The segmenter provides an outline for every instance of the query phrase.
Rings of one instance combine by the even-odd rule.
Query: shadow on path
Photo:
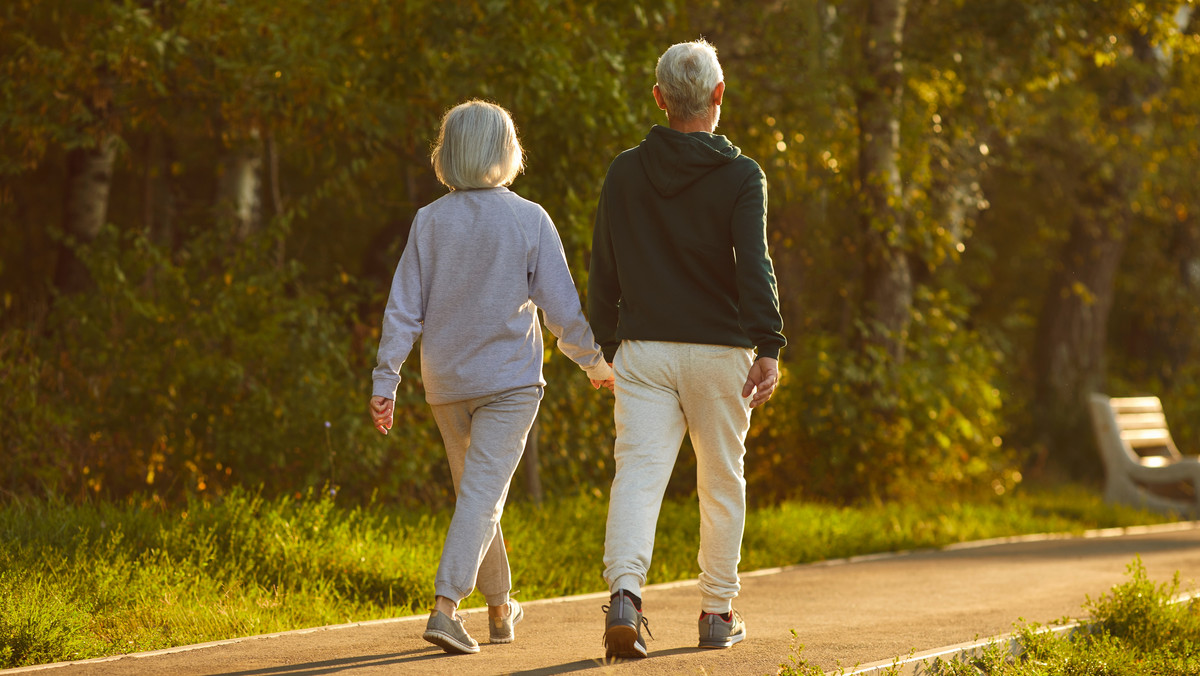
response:
[[[389,654],[362,656],[322,661],[284,665],[242,671],[222,672],[214,676],[316,676],[341,672],[351,669],[369,667],[401,666],[438,658],[446,655],[441,649],[432,646],[421,649]]]
[[[577,672],[598,668],[603,668],[610,665],[632,660],[598,658],[589,660],[581,660],[565,664],[514,672],[509,676],[552,676]],[[681,647],[653,652],[650,657],[644,658],[645,662],[660,657],[689,654],[706,652],[700,648]]]

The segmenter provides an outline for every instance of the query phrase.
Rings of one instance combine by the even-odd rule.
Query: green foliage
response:
[[[791,629],[792,640],[791,645],[791,653],[786,661],[780,664],[777,676],[825,676],[826,672],[817,665],[811,663],[802,656],[804,645],[799,643],[798,635],[795,629]],[[844,668],[838,672],[844,674]]]
[[[598,498],[611,480],[614,469],[612,448],[615,438],[613,423],[613,395],[606,390],[595,391],[580,368],[555,348],[547,348],[544,372],[547,385],[539,413],[539,457],[542,480],[552,490],[584,490]],[[552,335],[546,332],[547,343],[553,343]]]
[[[1180,577],[1178,571],[1170,583],[1156,584],[1150,580],[1139,556],[1127,567],[1128,581],[1115,587],[1108,593],[1095,600],[1088,599],[1087,607],[1092,617],[1096,618],[1099,632],[1118,641],[1137,652],[1150,652],[1163,645],[1171,647],[1189,640],[1197,644],[1189,649],[1196,651],[1195,656],[1200,659],[1200,604],[1190,603],[1179,604],[1171,602],[1179,593]]]
[[[994,645],[985,650],[982,657],[968,662],[957,660],[948,663],[938,660],[931,673],[953,676],[1100,676],[1114,674],[1137,674],[1182,676],[1200,674],[1200,604],[1194,599],[1176,603],[1179,584],[1178,571],[1171,583],[1156,584],[1149,579],[1140,558],[1136,558],[1127,568],[1129,579],[1095,600],[1089,599],[1083,608],[1092,614],[1086,627],[1069,635],[1051,634],[1035,623],[1019,629],[1019,657],[1015,658],[1008,651]]]
[[[406,454],[392,453],[363,421],[369,346],[362,340],[352,343],[353,305],[333,307],[329,294],[301,287],[296,265],[262,266],[264,241],[234,243],[216,235],[197,237],[190,249],[174,257],[135,233],[119,236],[110,229],[86,256],[98,286],[96,292],[62,299],[50,319],[46,338],[37,343],[17,331],[6,341],[9,377],[26,386],[17,391],[5,387],[8,406],[0,422],[7,447],[30,469],[5,477],[7,490],[117,496],[142,491],[169,500],[192,493],[221,492],[236,484],[263,485],[270,494],[291,494],[324,484],[369,495],[374,488],[418,497],[439,455],[436,434],[423,406],[405,421]],[[354,290],[343,290],[341,297],[355,298]]]
[[[595,198],[611,158],[665,119],[650,97],[655,59],[668,44],[703,35],[718,46],[728,85],[720,130],[762,165],[770,184],[770,235],[789,340],[784,388],[755,418],[749,461],[753,496],[812,494],[839,500],[910,498],[924,487],[1008,490],[1029,451],[1046,450],[1034,402],[1039,318],[1075,218],[1100,232],[1129,217],[1126,261],[1115,280],[1108,361],[1110,394],[1161,393],[1184,452],[1198,450],[1196,356],[1200,194],[1193,176],[1198,139],[1200,24],[1183,0],[973,3],[909,0],[905,32],[899,158],[901,185],[892,248],[912,264],[915,311],[904,364],[891,364],[859,342],[863,272],[861,154],[862,3],[553,2],[521,0],[380,3],[375,0],[201,3],[62,0],[13,0],[0,7],[0,304],[0,426],[15,462],[0,482],[9,491],[120,495],[148,489],[168,499],[245,482],[279,495],[330,482],[362,499],[378,488],[387,499],[449,501],[449,484],[414,362],[400,390],[400,436],[374,437],[360,412],[383,295],[415,210],[441,194],[426,157],[443,111],[466,98],[485,97],[512,109],[527,153],[527,170],[513,189],[543,204],[558,225],[576,281],[583,287]],[[540,422],[546,487],[601,492],[611,473],[611,401],[588,390],[577,369],[555,354]],[[93,146],[107,134],[120,140],[107,214],[115,229],[88,254],[106,291],[84,299],[59,299],[52,292],[68,150]],[[274,239],[242,248],[219,243],[213,198],[227,154],[249,146],[263,150],[262,198]],[[1080,282],[1064,290],[1085,307],[1103,308],[1107,291]]]
[[[32,583],[13,572],[6,571],[0,574],[0,665],[7,667],[46,663],[60,661],[64,656],[79,659],[95,656],[84,634],[88,625],[88,613],[62,597],[45,580],[37,580]]]
[[[792,351],[801,355],[789,364],[781,393],[768,405],[752,439],[754,456],[748,470],[757,485],[784,496],[800,488],[807,494],[825,499],[912,499],[930,490],[941,493],[986,487],[1000,494],[1020,480],[1012,455],[1002,444],[1001,397],[995,386],[995,356],[982,345],[980,338],[964,326],[964,316],[943,297],[922,290],[908,342],[908,358],[904,364],[891,364],[883,353],[870,350],[863,355],[828,336],[804,337]]]
[[[52,500],[15,502],[0,513],[0,603],[0,644],[10,646],[3,667],[127,652],[346,621],[353,616],[392,616],[420,611],[426,602],[423,591],[432,587],[440,541],[416,535],[445,529],[449,519],[410,512],[402,523],[377,511],[335,508],[332,499],[311,493],[299,501],[283,497],[272,502],[236,489],[216,502],[193,501],[171,513],[134,505],[76,506]]]

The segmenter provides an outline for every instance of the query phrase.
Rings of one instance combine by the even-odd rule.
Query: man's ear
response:
[[[655,84],[652,91],[657,105],[661,110],[667,110],[665,100],[660,90],[659,86]]]
[[[713,103],[718,106],[722,105],[723,96],[725,89],[725,84],[722,80],[716,86],[713,93]]]

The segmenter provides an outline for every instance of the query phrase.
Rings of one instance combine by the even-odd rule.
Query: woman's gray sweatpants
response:
[[[455,510],[445,541],[435,581],[435,593],[457,603],[478,587],[489,606],[502,606],[508,602],[511,585],[511,576],[500,521],[512,477],[523,453],[526,438],[538,410],[543,388],[534,386],[473,399],[431,407],[444,442],[457,498]]]
[[[649,569],[661,503],[685,433],[689,433],[696,456],[700,512],[699,585],[703,612],[726,613],[740,590],[738,567],[746,510],[744,470],[745,441],[750,421],[749,399],[740,395],[754,357],[752,350],[737,347],[652,341],[622,341],[615,358],[615,475],[611,490],[605,542],[604,575],[614,593],[621,588],[640,596]]]

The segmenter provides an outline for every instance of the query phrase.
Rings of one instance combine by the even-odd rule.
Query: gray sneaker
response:
[[[728,621],[718,614],[702,613],[699,622],[699,648],[727,648],[745,639],[746,635],[745,623],[737,610],[732,610]]]
[[[637,608],[630,594],[622,590],[612,595],[610,604],[602,607],[606,614],[606,627],[604,638],[606,649],[606,657],[642,658],[647,656],[646,644],[641,634],[642,626],[650,634],[647,620]]]
[[[512,643],[515,638],[514,626],[523,619],[523,611],[519,603],[514,599],[510,599],[507,604],[509,609],[508,615],[503,618],[495,618],[489,617],[489,642],[495,644]]]
[[[466,631],[463,625],[462,618],[457,614],[452,618],[435,609],[431,612],[423,638],[428,641],[440,647],[447,653],[471,654],[480,652],[479,645]]]

